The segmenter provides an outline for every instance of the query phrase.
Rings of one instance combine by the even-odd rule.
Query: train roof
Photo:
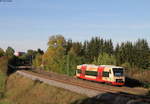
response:
[[[113,65],[100,65],[98,66],[104,67],[115,68],[113,67],[118,68],[124,68],[119,66]]]
[[[76,66],[79,67],[77,68],[84,66],[96,68],[101,67],[114,68],[123,68],[123,67],[112,65],[100,65],[88,64],[83,64],[81,65]]]

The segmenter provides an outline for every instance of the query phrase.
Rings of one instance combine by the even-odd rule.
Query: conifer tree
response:
[[[136,56],[136,60],[134,61],[136,61],[136,65],[141,68],[144,68],[145,69],[149,67],[149,47],[147,41],[143,39],[139,39],[135,44],[135,48],[136,52],[135,51]]]

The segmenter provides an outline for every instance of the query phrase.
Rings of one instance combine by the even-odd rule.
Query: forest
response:
[[[112,40],[110,39],[106,40],[102,38],[98,37],[92,37],[92,39],[87,41],[81,42],[74,42],[70,39],[66,40],[62,35],[54,35],[50,37],[49,36],[49,40],[47,44],[48,46],[47,50],[42,54],[36,54],[32,64],[36,67],[41,67],[46,70],[48,71],[52,71],[56,72],[70,75],[74,75],[74,69],[75,71],[77,65],[80,64],[86,64],[107,65],[113,65],[122,66],[129,70],[133,69],[144,70],[149,70],[150,68],[150,48],[146,39],[139,39],[135,42],[134,43],[129,41],[123,42],[114,46]]]

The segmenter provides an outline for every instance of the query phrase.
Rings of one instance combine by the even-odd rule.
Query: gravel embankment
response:
[[[55,81],[53,80],[48,79],[39,77],[39,76],[34,75],[20,71],[17,71],[16,73],[25,77],[29,78],[33,80],[38,80],[44,83],[54,86],[61,88],[67,89],[67,90],[81,94],[88,95],[86,96],[92,97],[97,95],[101,93],[104,93],[102,92],[101,92],[89,89],[80,87],[81,86],[77,86],[64,83]]]

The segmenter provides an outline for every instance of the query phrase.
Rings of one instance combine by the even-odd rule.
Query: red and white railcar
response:
[[[123,85],[125,84],[125,80],[124,71],[125,71],[123,67],[116,66],[112,65],[94,65],[85,64],[81,65],[78,65],[77,68],[76,73],[76,77],[83,79],[90,80],[98,82],[103,82],[108,83],[114,85]]]

